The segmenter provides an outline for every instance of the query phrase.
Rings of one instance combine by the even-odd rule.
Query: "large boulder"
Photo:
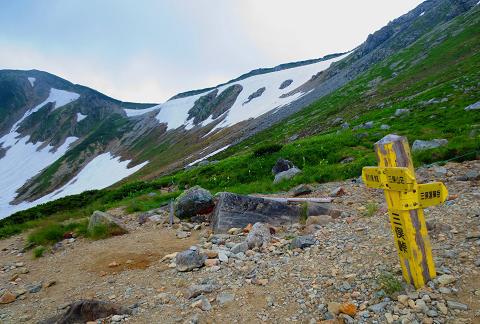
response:
[[[182,218],[192,217],[197,215],[206,214],[210,213],[214,207],[213,197],[209,191],[202,188],[198,186],[196,186],[187,190],[178,197],[175,202],[174,207],[174,211],[176,216]]]
[[[295,167],[293,163],[290,161],[285,159],[279,158],[276,163],[271,170],[273,175],[277,175],[277,174],[288,170]]]
[[[214,233],[225,233],[232,228],[243,228],[249,224],[254,224],[258,222],[267,223],[273,226],[290,225],[299,222],[300,218],[305,216],[305,209],[302,203],[286,202],[258,197],[241,195],[225,192],[220,192],[216,198],[216,206],[211,218],[211,223]],[[335,208],[332,204],[326,203],[316,203],[308,202],[307,215],[329,215],[333,218],[337,218],[341,217],[342,211]]]
[[[250,231],[247,236],[246,241],[247,245],[249,249],[252,249],[256,247],[261,247],[269,243],[271,239],[271,235],[270,230],[267,224],[258,222],[256,223],[255,223]]]
[[[200,268],[203,266],[207,256],[201,253],[197,247],[193,246],[192,247],[184,251],[177,254],[175,258],[176,269],[181,272],[191,271],[196,268]]]
[[[287,170],[276,174],[274,180],[274,182],[275,184],[280,182],[284,180],[288,180],[291,179],[298,174],[301,173],[301,170],[296,167],[294,167]]]
[[[215,233],[225,233],[231,228],[243,228],[249,224],[253,224],[259,222],[268,223],[274,226],[297,223],[299,221],[302,211],[300,206],[296,204],[290,204],[262,198],[258,197],[239,195],[232,193],[222,192],[217,195],[217,203],[211,219],[211,225]]]
[[[429,141],[419,140],[415,140],[413,143],[412,147],[412,151],[418,151],[431,149],[436,148],[447,145],[448,144],[448,140],[444,139],[434,139]]]
[[[119,220],[107,213],[100,211],[95,211],[91,216],[89,222],[87,230],[91,231],[96,227],[102,225],[106,225],[107,227],[114,228],[116,233],[121,234],[126,233],[128,232],[126,228],[124,226]]]

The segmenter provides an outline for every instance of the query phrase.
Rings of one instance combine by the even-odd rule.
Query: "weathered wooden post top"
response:
[[[405,137],[389,134],[375,144],[375,149],[378,161],[378,167],[363,167],[362,178],[367,187],[383,189],[385,194],[391,226],[401,265],[404,279],[417,288],[423,287],[426,283],[436,276],[435,266],[433,261],[430,242],[426,227],[423,208],[442,203],[447,199],[448,192],[444,184],[440,182],[436,182],[424,184],[417,184],[408,141]]]

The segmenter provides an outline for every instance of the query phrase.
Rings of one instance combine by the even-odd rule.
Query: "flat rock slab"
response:
[[[225,233],[231,228],[242,228],[250,223],[254,224],[258,222],[267,223],[274,226],[293,224],[299,222],[305,211],[301,203],[291,203],[283,202],[257,197],[233,194],[235,193],[222,192],[217,195],[217,200],[216,207],[212,216],[211,223],[214,233]],[[338,217],[341,212],[329,208],[329,204],[313,204],[314,206],[309,207],[307,213],[311,215],[332,215],[332,217]]]

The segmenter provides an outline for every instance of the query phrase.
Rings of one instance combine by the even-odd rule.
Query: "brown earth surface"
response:
[[[382,294],[378,278],[386,271],[401,281],[401,272],[388,221],[383,195],[380,190],[367,189],[363,184],[347,181],[317,185],[312,197],[326,196],[335,188],[342,186],[347,194],[335,199],[333,205],[345,211],[345,216],[313,230],[312,235],[319,241],[313,246],[303,250],[290,250],[287,245],[292,237],[304,234],[305,230],[301,224],[277,229],[276,240],[264,250],[257,250],[241,257],[230,256],[228,263],[221,263],[219,267],[206,267],[190,272],[179,272],[161,258],[168,254],[184,250],[193,245],[203,248],[229,250],[228,245],[245,240],[243,235],[231,235],[225,239],[227,247],[221,244],[212,244],[209,228],[203,227],[184,240],[175,237],[177,229],[148,222],[141,226],[136,223],[137,214],[120,216],[130,230],[128,234],[97,241],[80,238],[71,243],[64,242],[62,249],[34,260],[30,251],[21,252],[25,243],[25,234],[0,241],[0,290],[5,289],[18,296],[14,302],[0,305],[0,323],[34,323],[62,312],[66,305],[81,299],[96,299],[114,302],[133,309],[135,313],[121,320],[133,323],[259,323],[285,323],[289,322],[316,323],[329,318],[327,311],[332,302],[352,303],[357,309],[351,317],[340,314],[332,321],[360,323],[385,323],[391,315],[399,323],[480,323],[480,262],[480,213],[480,195],[479,180],[460,181],[456,178],[472,170],[480,171],[480,160],[461,163],[447,163],[445,174],[432,167],[418,170],[416,175],[424,182],[435,180],[444,182],[449,189],[451,200],[441,206],[431,207],[425,211],[426,218],[432,220],[436,227],[429,233],[438,275],[451,272],[455,281],[442,287],[438,282],[417,291],[404,285],[403,290],[388,297]],[[193,285],[213,281],[219,288],[203,295],[210,301],[211,309],[204,311],[191,305],[195,302],[186,298],[185,290]],[[398,294],[406,294],[410,300],[425,300],[430,313],[411,306],[405,306],[396,300]],[[467,306],[468,310],[458,310],[448,306],[448,314],[442,314],[440,304],[447,305],[448,301],[455,301]],[[233,295],[234,301],[222,304],[216,299],[221,292]],[[41,282],[43,286],[38,293],[28,292],[30,285]],[[369,308],[386,301],[385,309],[377,313]],[[117,209],[113,214],[122,215]]]

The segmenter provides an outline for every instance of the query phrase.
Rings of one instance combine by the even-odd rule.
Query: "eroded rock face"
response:
[[[215,209],[212,216],[211,225],[215,233],[225,233],[231,228],[243,228],[249,224],[253,224],[258,222],[267,223],[273,226],[283,225],[296,223],[300,218],[302,211],[299,205],[285,203],[258,197],[239,195],[233,193],[223,192],[217,195],[217,201]]]
[[[283,81],[280,86],[279,89],[284,89],[291,85],[293,82],[293,80],[292,79],[288,79],[284,81]]]
[[[81,300],[70,304],[68,310],[64,314],[58,315],[40,322],[42,324],[59,324],[82,323],[90,321],[94,321],[101,318],[105,318],[111,315],[116,315],[131,314],[130,310],[119,305],[108,302],[96,300]]]
[[[197,215],[206,214],[212,211],[214,207],[213,197],[209,191],[197,186],[194,187],[186,191],[176,199],[174,206],[175,216],[182,218],[192,217]]]
[[[254,99],[261,96],[266,89],[266,87],[262,87],[258,89],[254,92],[255,93],[250,94],[246,101],[243,103],[244,105],[248,103]]]

